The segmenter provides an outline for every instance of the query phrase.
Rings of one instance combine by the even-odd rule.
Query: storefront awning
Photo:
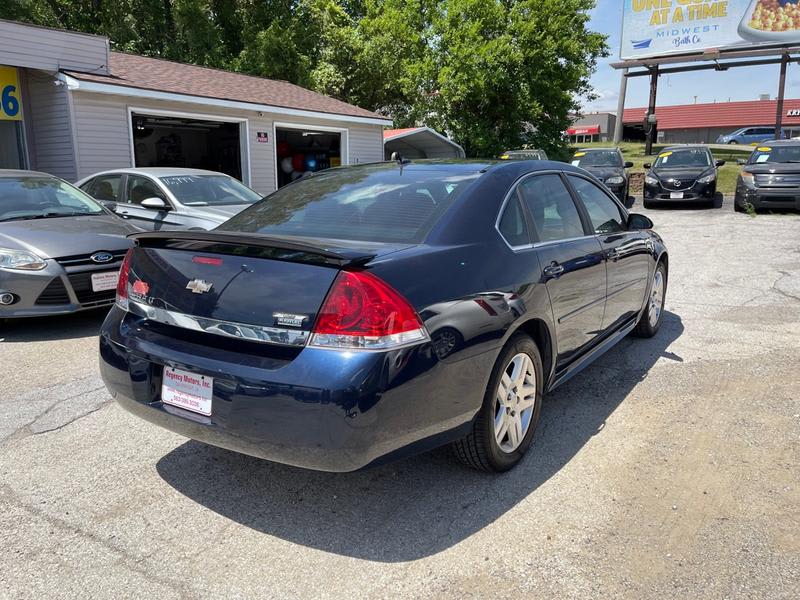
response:
[[[577,126],[571,127],[567,129],[567,135],[591,135],[600,133],[600,125],[588,125],[586,126]]]

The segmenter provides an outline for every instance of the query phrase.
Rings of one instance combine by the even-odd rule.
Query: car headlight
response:
[[[652,176],[648,175],[646,176],[645,177],[645,183],[648,185],[659,185],[659,180]]]
[[[606,183],[609,184],[615,185],[624,183],[624,178],[620,176],[613,176],[606,179]]]
[[[705,176],[698,179],[698,183],[706,184],[715,181],[716,177],[715,173],[709,175]]]
[[[740,176],[742,183],[748,186],[753,187],[755,186],[754,174],[747,172],[741,172]]]
[[[47,265],[45,260],[30,252],[12,249],[0,248],[0,268],[18,270],[35,271],[44,269]]]

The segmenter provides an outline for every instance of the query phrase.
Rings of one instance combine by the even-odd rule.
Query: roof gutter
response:
[[[170,92],[166,92],[111,84],[83,81],[64,73],[59,73],[55,76],[66,85],[69,90],[176,102],[194,104],[202,106],[260,112],[342,122],[358,123],[373,125],[389,126],[393,123],[391,119],[353,116],[297,109],[238,101],[210,98]]]

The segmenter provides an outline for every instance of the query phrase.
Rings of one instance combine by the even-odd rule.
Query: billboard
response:
[[[800,42],[800,0],[624,0],[620,58],[624,60],[684,53],[701,52],[706,49],[743,48],[764,45],[794,44]]]

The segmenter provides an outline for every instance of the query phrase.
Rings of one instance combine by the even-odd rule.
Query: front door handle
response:
[[[549,278],[557,278],[562,275],[565,270],[563,266],[554,261],[552,263],[543,269],[544,275]]]

